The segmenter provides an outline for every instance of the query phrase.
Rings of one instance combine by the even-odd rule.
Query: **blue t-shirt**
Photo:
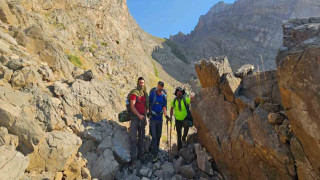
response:
[[[150,105],[151,107],[152,104],[151,110],[152,111],[158,115],[152,115],[151,120],[155,120],[162,121],[162,115],[164,114],[159,112],[163,111],[163,107],[167,107],[167,101],[165,95],[163,93],[160,95],[154,91],[150,93],[149,98]],[[156,98],[155,103],[152,105],[153,104],[155,96]],[[156,97],[155,95],[156,93]]]

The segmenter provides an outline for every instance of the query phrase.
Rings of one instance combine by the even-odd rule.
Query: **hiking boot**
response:
[[[129,164],[128,170],[131,172],[133,172],[134,169],[136,169],[136,159],[132,159],[130,163]]]
[[[188,143],[187,145],[187,141],[183,140],[185,141],[182,141],[182,147],[187,147]]]
[[[157,155],[154,155],[153,159],[153,163],[157,162],[159,158],[159,157],[158,153]]]

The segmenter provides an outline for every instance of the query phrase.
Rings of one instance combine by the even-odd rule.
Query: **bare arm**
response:
[[[167,115],[167,108],[165,107],[163,107],[163,112],[166,117]]]
[[[135,106],[136,100],[130,100],[130,107],[131,111],[141,119],[141,115],[142,116],[136,109]]]
[[[170,112],[170,119],[172,119],[173,113],[173,107],[171,107]]]

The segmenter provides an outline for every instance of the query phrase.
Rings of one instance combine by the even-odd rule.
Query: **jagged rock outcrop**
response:
[[[284,47],[279,53],[276,61],[278,69],[277,72],[279,80],[279,87],[282,100],[282,104],[287,115],[290,120],[290,125],[293,132],[297,138],[291,140],[291,144],[293,154],[296,162],[299,179],[320,179],[320,156],[318,152],[320,152],[320,112],[319,114],[320,100],[319,94],[320,86],[319,66],[320,52],[320,18],[311,18],[307,19],[295,19],[285,22],[283,26],[285,37],[283,43]]]
[[[284,32],[283,47],[279,51],[277,58],[277,71],[271,71],[254,73],[243,78],[240,84],[232,83],[238,87],[238,91],[223,91],[222,86],[225,74],[215,72],[223,72],[229,74],[222,65],[218,58],[200,62],[195,66],[202,86],[201,93],[195,97],[195,101],[192,105],[192,111],[198,131],[198,136],[201,142],[212,155],[223,176],[228,179],[319,179],[319,131],[319,115],[318,111],[320,102],[318,97],[319,87],[319,70],[318,66],[320,41],[319,18],[310,18],[308,19],[293,19],[285,22],[283,26]]]
[[[240,82],[239,78],[234,77],[227,59],[218,57],[218,58],[207,60],[203,60],[195,66],[202,88],[200,94],[196,95],[195,100],[192,105],[192,112],[199,139],[201,143],[213,157],[213,161],[217,164],[217,167],[225,179],[294,179],[296,175],[294,160],[287,141],[281,141],[279,137],[280,131],[274,126],[268,123],[268,114],[280,111],[279,107],[279,91],[277,88],[276,71],[272,71],[263,73],[256,73],[249,75]],[[288,137],[289,133],[283,133],[284,137]],[[289,125],[280,125],[285,129]],[[224,90],[229,88],[229,91]]]
[[[168,88],[181,83],[173,79],[172,75],[164,71],[159,63],[152,58],[152,54],[155,48],[162,48],[167,53],[161,58],[167,58],[171,65],[180,64],[186,65],[176,58],[168,46],[162,46],[163,39],[154,37],[146,33],[139,27],[130,14],[125,1],[113,0],[109,1],[101,0],[88,1],[78,0],[66,1],[40,0],[0,0],[0,142],[1,154],[6,153],[17,158],[0,157],[1,161],[0,179],[90,179],[94,178],[105,179],[113,179],[121,167],[130,161],[128,136],[127,128],[115,124],[111,125],[110,120],[116,120],[118,113],[125,109],[124,102],[124,97],[130,89],[136,87],[136,81],[139,76],[145,77],[148,88],[155,85],[159,79],[163,80]],[[13,167],[18,167],[11,171],[7,170]]]
[[[208,13],[200,17],[197,25],[193,31],[189,34],[180,33],[170,37],[170,40],[176,43],[181,52],[186,56],[189,61],[197,61],[203,58],[207,58],[225,55],[229,58],[231,66],[234,71],[241,67],[244,64],[251,64],[255,66],[257,71],[257,64],[261,71],[276,69],[276,65],[274,60],[277,55],[277,50],[281,47],[283,34],[281,26],[283,21],[292,18],[300,18],[320,16],[320,2],[317,0],[237,0],[232,4],[228,4],[223,2],[219,2],[210,9]],[[309,20],[304,19],[305,23]]]

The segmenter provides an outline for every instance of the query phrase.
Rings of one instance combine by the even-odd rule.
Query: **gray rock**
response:
[[[24,174],[25,170],[28,166],[30,160],[28,156],[24,156],[23,154],[19,152],[14,150],[12,147],[4,146],[0,146],[0,155],[1,153],[0,160],[0,169],[1,179],[7,179],[18,180],[22,178]]]
[[[82,75],[77,76],[76,78],[79,79],[86,81],[91,81],[94,77],[92,70],[87,70],[89,71],[85,71]]]
[[[114,158],[112,150],[108,149],[106,149],[103,153],[96,161],[91,169],[90,169],[92,177],[94,178],[105,179],[113,179],[113,178],[118,170],[119,166],[119,164]]]
[[[6,65],[7,67],[15,71],[18,70],[22,69],[24,67],[20,61],[18,60],[13,60],[9,61]]]
[[[179,155],[187,162],[185,163],[190,163],[194,160],[196,159],[196,155],[191,149],[187,148],[182,148],[179,153]]]
[[[46,93],[43,93],[40,88],[36,87],[33,87],[28,89],[25,91],[31,93],[34,97],[30,100],[30,104],[35,108],[30,112],[28,113],[34,114],[36,119],[40,122],[40,126],[41,125],[43,130],[49,131],[56,130],[62,130],[66,125],[64,121],[62,119],[60,113],[61,115],[61,110],[59,106],[59,104],[55,104],[52,100],[53,100],[50,94]]]
[[[173,165],[174,163],[174,168],[175,172],[179,172],[180,167],[183,165],[184,165],[183,159],[184,158],[180,157],[176,160],[174,160]]]
[[[126,128],[123,128],[120,127],[116,128],[114,133],[112,143],[113,141],[113,147],[112,145],[114,155],[116,160],[120,163],[122,164],[124,163],[128,163],[131,161],[130,148],[129,137]]]
[[[163,178],[165,173],[165,171],[163,170],[156,170],[153,174],[159,178]]]
[[[194,146],[196,151],[197,157],[197,164],[199,168],[200,169],[204,172],[211,175],[214,175],[214,170],[213,172],[212,165],[213,157],[209,154],[207,152],[203,151],[200,144],[195,144]]]
[[[97,152],[99,155],[103,153],[105,150],[105,149],[109,148],[107,149],[112,149],[113,144],[112,139],[112,138],[110,135],[109,137],[105,137],[102,142],[101,142],[97,148]]]
[[[54,80],[54,76],[52,70],[48,65],[41,65],[38,70],[39,74],[42,76],[42,80],[50,82]]]
[[[81,146],[80,145],[79,152],[81,152],[83,154],[87,154],[94,146],[95,145],[93,140],[86,140],[88,141],[84,141]]]
[[[308,19],[310,20],[309,21],[312,23],[320,23],[320,17],[312,17]]]
[[[54,93],[58,96],[68,95],[70,93],[70,89],[69,89],[67,84],[65,83],[59,82],[61,81],[56,81],[54,84]]]
[[[102,140],[101,134],[100,132],[93,129],[86,129],[83,133],[84,138],[91,140],[93,140],[95,142],[100,143]]]
[[[195,174],[195,172],[191,165],[185,165],[181,167],[180,168],[180,173],[183,177],[191,179],[194,178]]]
[[[151,178],[151,176],[152,170],[148,167],[147,166],[143,166],[139,171],[139,174],[145,177],[149,177],[149,174]]]
[[[250,64],[248,64],[241,66],[237,71],[236,69],[235,76],[238,77],[243,78],[249,74],[253,72],[254,68],[254,66]]]
[[[161,170],[164,170],[165,172],[172,173],[173,175],[174,171],[174,168],[172,163],[166,161],[165,163],[161,165]]]
[[[158,161],[157,162],[153,164],[153,169],[158,170],[161,168],[161,163],[162,162]]]

